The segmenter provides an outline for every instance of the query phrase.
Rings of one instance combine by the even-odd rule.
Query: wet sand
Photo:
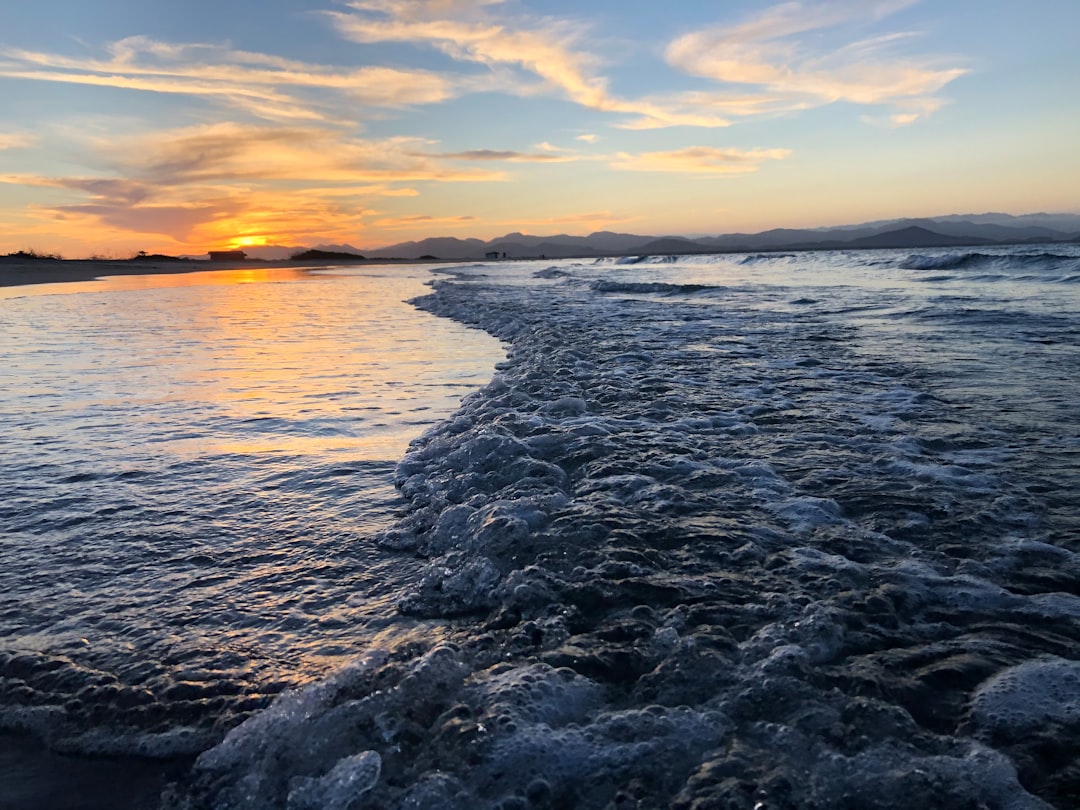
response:
[[[167,274],[184,273],[228,268],[236,264],[203,261],[177,262],[88,261],[69,260],[55,261],[45,260],[17,261],[0,260],[0,287],[47,283],[90,281],[107,276],[130,275]]]
[[[90,281],[109,276],[157,275],[240,269],[325,267],[343,265],[401,264],[410,262],[392,259],[378,259],[352,263],[330,260],[246,260],[242,262],[216,262],[201,260],[170,262],[109,260],[12,260],[0,258],[0,288],[24,285]]]
[[[45,807],[54,810],[141,810],[156,806],[165,782],[182,776],[191,763],[186,760],[158,761],[134,757],[105,757],[94,759],[62,755],[50,751],[30,737],[0,732],[0,806],[6,810],[40,810]]]

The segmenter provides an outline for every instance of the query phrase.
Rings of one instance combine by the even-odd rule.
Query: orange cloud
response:
[[[36,143],[36,138],[32,135],[21,133],[4,133],[0,132],[0,151],[11,149],[29,148]]]
[[[620,152],[611,164],[613,168],[640,171],[687,173],[702,175],[720,175],[743,174],[757,171],[761,164],[768,160],[781,160],[790,156],[791,152],[785,149],[745,150],[697,146],[668,152],[651,152],[634,155]]]
[[[609,211],[577,213],[550,217],[507,220],[499,224],[505,227],[540,226],[587,225],[592,228],[603,228],[619,223],[632,221],[636,219],[615,214]]]
[[[557,150],[549,145],[542,145],[550,151],[539,153],[528,153],[510,150],[475,149],[452,153],[420,154],[421,156],[458,161],[489,162],[535,162],[550,163],[571,162],[577,160],[576,156],[561,154],[552,154],[551,151],[566,151]]]
[[[398,217],[387,217],[374,221],[375,226],[387,230],[407,229],[422,225],[427,226],[433,225],[448,226],[455,226],[473,224],[477,221],[476,217],[470,215],[448,216],[418,215],[409,215]]]
[[[454,182],[503,180],[504,174],[485,170],[449,168],[436,158],[416,151],[419,139],[401,137],[375,140],[351,138],[333,130],[296,127],[261,127],[231,123],[218,123],[109,139],[96,139],[94,149],[116,173],[159,186],[220,181],[231,182],[288,181],[347,183],[438,181]]]
[[[411,184],[426,182],[470,182],[502,180],[505,174],[481,168],[456,168],[450,160],[417,152],[416,147],[425,142],[410,138],[370,139],[351,138],[335,130],[298,127],[266,127],[225,123],[107,138],[87,138],[83,159],[94,163],[103,176],[53,177],[29,174],[0,175],[0,182],[32,188],[63,189],[76,198],[68,204],[36,205],[26,213],[41,222],[62,223],[65,234],[87,234],[87,241],[96,242],[99,233],[126,234],[126,240],[155,237],[154,249],[202,252],[207,245],[223,244],[241,236],[288,244],[353,239],[367,229],[372,213],[364,201],[378,197],[415,197],[419,193]]]

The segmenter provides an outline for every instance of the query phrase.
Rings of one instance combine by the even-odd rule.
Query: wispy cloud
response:
[[[422,154],[417,150],[427,142],[413,138],[364,139],[345,136],[339,131],[316,127],[277,127],[219,123],[117,137],[85,137],[83,161],[94,164],[99,176],[79,177],[51,177],[32,174],[0,175],[0,182],[30,187],[66,189],[78,195],[75,203],[35,208],[36,216],[65,222],[69,228],[104,228],[141,234],[159,234],[181,244],[221,244],[240,234],[292,240],[302,244],[305,237],[353,236],[365,230],[370,214],[363,201],[373,197],[415,197],[419,192],[410,184],[426,182],[470,182],[502,180],[504,173],[477,166],[453,166],[453,162]]]
[[[585,225],[595,228],[601,228],[624,222],[631,221],[632,218],[606,211],[596,211],[594,212],[572,213],[560,216],[510,220],[499,223],[505,227],[513,227],[560,226],[569,225],[579,227]]]
[[[6,133],[0,132],[0,151],[11,149],[29,148],[35,144],[37,140],[34,136],[23,133]]]
[[[418,156],[457,161],[490,162],[528,162],[551,163],[571,162],[577,160],[577,156],[557,153],[563,151],[547,145],[549,151],[532,153],[510,150],[477,149],[448,153],[417,153]]]
[[[903,46],[915,38],[911,32],[901,31],[864,35],[868,27],[919,1],[915,0],[832,0],[828,2],[789,2],[777,5],[737,25],[695,32],[673,41],[666,51],[669,63],[685,72],[732,86],[732,93],[702,94],[696,98],[704,108],[745,115],[805,108],[840,101],[864,105],[887,105],[896,110],[891,119],[898,124],[914,122],[940,106],[936,93],[967,72],[963,67],[949,66],[942,59],[901,53]],[[742,88],[758,88],[752,94]]]
[[[672,151],[649,152],[638,154],[619,153],[611,162],[613,168],[637,171],[691,173],[704,176],[755,173],[764,161],[785,159],[791,155],[790,149],[765,149],[747,150],[696,146]]]
[[[716,114],[667,105],[663,99],[627,99],[610,92],[608,80],[600,74],[601,60],[582,46],[589,32],[581,22],[548,18],[504,20],[485,13],[484,8],[498,3],[406,0],[359,0],[350,4],[353,13],[327,12],[341,34],[361,44],[395,42],[429,46],[459,61],[495,68],[511,68],[536,78],[521,77],[514,91],[523,94],[536,94],[535,78],[543,83],[539,89],[548,89],[585,108],[631,116],[619,125],[638,129],[674,126],[721,127],[729,122]]]
[[[395,108],[441,103],[467,92],[491,89],[491,78],[458,76],[417,69],[404,69],[373,65],[350,68],[309,63],[208,44],[170,44],[138,35],[112,43],[103,58],[79,58],[13,48],[0,52],[0,77],[17,79],[109,87],[138,91],[199,97],[238,109],[262,119],[277,121],[331,121],[341,118],[344,100],[362,107]]]
[[[430,226],[434,225],[449,226],[469,225],[477,221],[476,217],[470,215],[444,216],[424,215],[420,214],[396,217],[386,217],[373,221],[374,225],[382,229],[391,230],[409,229],[419,226]]]
[[[417,150],[424,141],[406,137],[379,139],[352,138],[335,131],[313,127],[273,127],[219,123],[117,138],[101,138],[94,142],[95,152],[121,176],[139,178],[148,183],[166,186],[197,182],[290,181],[348,183],[439,181],[446,182],[503,180],[501,173],[477,168],[455,169]]]

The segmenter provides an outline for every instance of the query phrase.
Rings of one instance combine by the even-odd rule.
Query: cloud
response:
[[[423,225],[431,225],[452,226],[469,224],[477,221],[476,217],[469,215],[447,216],[419,215],[411,215],[398,217],[388,217],[377,220],[372,224],[378,227],[389,230],[405,229]]]
[[[224,181],[229,183],[283,181],[350,183],[438,181],[443,182],[491,181],[504,179],[504,174],[487,170],[451,168],[415,148],[423,142],[413,138],[364,139],[348,137],[336,131],[312,127],[274,127],[245,125],[227,122],[129,136],[98,139],[92,143],[95,151],[116,174],[159,186]]]
[[[20,133],[4,133],[0,132],[0,151],[11,149],[15,149],[28,148],[34,146],[37,140],[34,136]]]
[[[909,32],[891,32],[863,38],[854,32],[884,19],[919,0],[877,0],[873,2],[834,0],[825,3],[789,2],[774,6],[738,25],[699,31],[680,37],[669,45],[666,54],[669,63],[685,72],[739,88],[728,94],[699,94],[695,100],[705,108],[740,115],[787,111],[842,101],[862,105],[888,105],[900,108],[895,120],[910,123],[941,105],[935,94],[968,71],[961,67],[941,65],[941,60],[923,56],[903,56],[896,51],[915,37]],[[744,92],[743,87],[760,88],[756,93]],[[695,98],[682,96],[684,104]]]
[[[539,78],[545,87],[581,106],[595,110],[632,116],[624,125],[632,129],[677,126],[719,127],[728,125],[728,120],[706,111],[674,108],[660,99],[624,99],[610,92],[607,79],[599,75],[600,59],[580,46],[588,31],[579,23],[549,18],[526,20],[514,24],[485,15],[482,8],[496,4],[491,2],[422,2],[418,0],[359,0],[350,4],[355,13],[325,12],[343,36],[362,44],[394,42],[429,46],[458,61],[482,65],[492,69],[509,67]],[[515,87],[504,88],[525,95],[537,93],[537,86],[520,77]]]
[[[545,152],[558,153],[571,153],[575,150],[557,146],[546,141],[544,141],[534,145],[534,148]]]
[[[551,163],[570,162],[578,159],[572,155],[553,154],[549,152],[531,153],[509,150],[475,149],[451,153],[417,153],[421,156],[448,160],[463,161],[492,162],[504,161],[509,162],[534,162]],[[549,145],[550,149],[555,149]]]
[[[527,219],[519,219],[501,222],[502,226],[511,227],[550,225],[588,225],[592,227],[605,227],[618,223],[630,221],[632,219],[621,215],[614,214],[609,211],[576,213],[550,217]]]
[[[111,204],[78,204],[66,206],[57,206],[49,210],[57,213],[92,218],[122,230],[148,234],[164,235],[180,242],[186,241],[198,227],[217,218],[228,211],[212,205],[192,206],[158,206],[152,205],[128,207]]]
[[[425,70],[372,66],[350,68],[315,64],[206,44],[169,44],[136,35],[110,44],[107,58],[76,58],[19,49],[4,49],[0,63],[0,77],[127,89],[137,91],[194,96],[236,108],[259,118],[275,121],[335,121],[351,105],[384,108],[398,108],[441,103],[463,94],[492,88],[492,78],[455,76]]]
[[[689,173],[704,175],[721,175],[755,173],[763,162],[770,160],[783,160],[791,155],[790,149],[763,149],[747,150],[696,146],[673,151],[640,153],[636,155],[621,152],[610,162],[613,168],[638,171]]]
[[[162,235],[178,243],[198,247],[226,242],[238,234],[302,243],[307,238],[354,237],[365,229],[370,212],[362,202],[371,197],[414,197],[419,193],[411,184],[423,182],[470,182],[503,180],[504,173],[481,167],[460,167],[416,151],[425,141],[412,138],[363,139],[316,127],[276,127],[221,123],[99,139],[84,136],[84,162],[93,164],[99,175],[86,177],[51,177],[28,174],[0,175],[0,182],[30,187],[65,189],[77,195],[77,202],[34,208],[34,217],[64,221],[66,230],[88,232],[92,230]]]
[[[600,136],[593,134],[584,134],[576,136],[576,140],[578,140],[590,144],[594,144],[600,141]]]

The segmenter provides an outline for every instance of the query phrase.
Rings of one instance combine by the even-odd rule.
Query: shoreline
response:
[[[95,281],[106,277],[123,276],[171,275],[224,270],[295,268],[359,267],[373,265],[416,264],[421,262],[395,259],[381,260],[377,259],[360,262],[281,260],[246,260],[242,262],[217,261],[139,262],[120,260],[0,260],[0,288],[44,284]]]

